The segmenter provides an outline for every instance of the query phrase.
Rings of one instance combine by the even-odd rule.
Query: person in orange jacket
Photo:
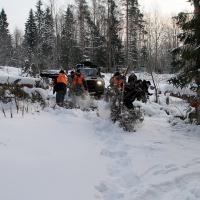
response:
[[[64,98],[66,93],[66,88],[68,83],[68,79],[63,70],[60,70],[59,74],[55,81],[54,90],[55,93],[56,91],[56,103],[61,106],[62,106],[64,102]]]
[[[113,76],[110,81],[110,84],[113,89],[121,91],[123,88],[124,80],[122,75],[117,71]]]
[[[122,97],[123,88],[125,81],[125,77],[124,77],[120,74],[121,73],[117,71],[117,73],[116,71],[112,77],[111,76],[110,82],[110,86],[112,89],[111,99],[112,105],[110,105],[115,107],[117,102],[121,103]]]
[[[73,89],[74,93],[76,96],[80,96],[84,94],[85,91],[87,91],[87,87],[85,79],[83,75],[83,73],[82,75],[79,68],[74,75],[73,80],[73,84],[72,82],[73,86]]]

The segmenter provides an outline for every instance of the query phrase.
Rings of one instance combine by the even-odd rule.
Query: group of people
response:
[[[65,70],[60,70],[58,77],[57,76],[54,80],[54,84],[53,93],[56,93],[56,102],[59,106],[63,106],[65,96],[67,92],[67,88],[69,88],[69,92],[68,95],[73,95],[80,96],[84,94],[87,90],[87,88],[84,76],[81,74],[80,69],[77,69],[77,71],[71,71],[69,76],[63,71]]]
[[[150,81],[142,80],[138,79],[136,75],[133,73],[128,77],[128,81],[126,83],[126,77],[119,72],[118,71],[113,74],[110,80],[110,84],[111,88],[115,91],[115,96],[122,97],[123,104],[129,109],[133,109],[133,103],[136,99],[140,101],[146,102],[149,95],[151,95],[148,90],[149,86],[151,85]],[[65,70],[60,70],[58,77],[55,78],[54,82],[54,86],[53,93],[57,92],[56,93],[56,102],[59,106],[63,106],[65,96],[67,92],[67,88],[69,88],[68,92],[68,96],[83,96],[86,92],[87,94],[87,85],[83,74],[81,74],[80,69],[75,70],[77,71],[71,71],[69,76],[63,71]],[[117,97],[115,98],[114,103],[115,105]],[[123,96],[122,94],[123,91]]]
[[[116,103],[116,99],[120,97],[124,99],[122,99],[124,105],[129,109],[130,109],[134,108],[133,103],[136,100],[143,101],[141,102],[146,102],[150,94],[148,90],[150,85],[151,85],[150,81],[142,80],[137,78],[137,76],[133,73],[129,75],[127,83],[126,81],[126,77],[119,72],[117,72],[111,77],[110,81],[110,85],[112,89],[113,89],[115,93],[115,97],[113,101],[114,105]]]

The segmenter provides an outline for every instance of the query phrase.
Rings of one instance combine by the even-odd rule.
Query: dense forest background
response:
[[[153,70],[160,73],[167,72],[174,72],[171,65],[172,59],[170,51],[178,46],[178,42],[177,35],[178,29],[174,18],[170,18],[162,17],[156,9],[153,13],[142,13],[137,0],[129,0],[125,1],[119,0],[110,0],[106,1],[100,0],[93,0],[88,3],[84,0],[76,0],[75,5],[68,5],[67,10],[56,10],[55,0],[50,0],[48,6],[39,0],[36,5],[27,15],[27,20],[23,31],[16,28],[11,36],[9,29],[8,30],[9,23],[4,9],[1,10],[0,17],[1,22],[0,27],[0,65],[18,66],[22,67],[26,70],[31,67],[33,74],[38,73],[44,69],[60,68],[67,69],[73,68],[79,62],[87,59],[93,62],[107,71],[113,71],[119,68],[126,67],[128,64],[132,69],[149,70]]]

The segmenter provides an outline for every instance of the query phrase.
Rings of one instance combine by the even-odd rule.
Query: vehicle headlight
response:
[[[102,84],[103,86],[103,82],[101,81],[97,81],[97,85],[101,86]]]

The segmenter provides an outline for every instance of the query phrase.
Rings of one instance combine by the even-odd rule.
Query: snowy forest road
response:
[[[104,165],[100,155],[98,146],[97,146],[92,134],[93,130],[89,121],[77,116],[85,114],[79,111],[75,112],[56,110],[52,112],[46,112],[19,119],[9,120],[5,119],[0,122],[1,129],[0,134],[0,200],[43,200],[86,199],[94,199],[95,190],[94,186],[105,173]]]
[[[1,119],[0,124],[1,128],[0,137],[0,199],[5,200],[62,200],[66,199],[77,200],[92,200],[96,199],[107,200],[170,200],[174,199],[179,200],[200,200],[200,144],[199,127],[181,123],[177,125],[169,123],[170,118],[159,106],[155,107],[155,104],[147,105],[146,110],[151,109],[147,114],[143,123],[135,133],[127,133],[118,127],[118,124],[114,124],[108,119],[109,113],[105,103],[99,102],[99,118],[96,112],[83,112],[80,110],[67,110],[60,108],[54,109],[47,109],[39,114],[29,115],[23,118],[11,119]]]

